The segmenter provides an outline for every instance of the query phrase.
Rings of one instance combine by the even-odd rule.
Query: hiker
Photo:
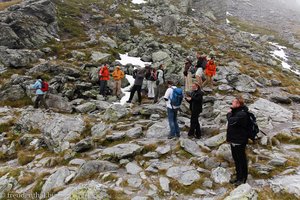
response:
[[[213,76],[217,75],[216,74],[216,65],[214,61],[214,56],[211,56],[211,59],[207,62],[205,70],[205,73],[206,79],[203,84],[203,87],[208,84],[211,89],[212,89],[213,85]]]
[[[176,137],[179,138],[180,136],[180,132],[177,120],[177,113],[180,106],[181,105],[173,105],[172,102],[172,98],[175,98],[173,94],[175,89],[177,89],[178,88],[174,85],[173,81],[168,81],[167,84],[168,84],[168,88],[165,93],[164,98],[166,102],[167,108],[168,120],[170,129],[170,133],[168,137],[168,139],[171,139]]]
[[[188,137],[191,137],[189,138],[195,137],[196,139],[200,139],[201,135],[201,131],[199,121],[199,116],[202,111],[203,93],[199,84],[197,83],[199,82],[195,82],[192,86],[192,93],[185,98],[186,100],[190,105],[191,114],[190,125],[190,129],[188,133]]]
[[[116,66],[116,67],[112,74],[114,81],[115,85],[114,83],[114,89],[113,93],[118,99],[120,98],[121,88],[121,84],[122,80],[124,77],[124,73],[120,68],[120,66]]]
[[[190,57],[187,57],[185,63],[184,72],[183,72],[185,80],[185,91],[189,91],[191,90],[192,80],[192,74],[190,70],[190,69],[192,66],[192,61]]]
[[[195,74],[196,79],[200,86],[201,88],[203,83],[202,77],[204,73],[207,62],[207,60],[206,55],[201,55],[200,52],[197,52],[196,58],[197,56],[197,62],[196,66],[197,70]]]
[[[130,98],[129,99],[127,102],[127,103],[131,103],[131,102],[136,91],[137,91],[138,95],[138,101],[140,106],[141,104],[141,90],[143,82],[143,80],[145,76],[145,69],[141,69],[137,70],[137,72],[134,72],[134,79],[135,77],[134,85],[131,90],[130,94]]]
[[[156,88],[155,92],[154,103],[157,103],[159,98],[163,95],[162,94],[164,87],[164,81],[165,83],[164,76],[164,65],[162,64],[160,65],[159,66],[157,72]]]
[[[155,88],[155,84],[157,79],[156,69],[151,67],[152,66],[147,66],[146,69],[146,73],[145,77],[147,81],[148,97],[148,99],[154,99],[155,95],[154,88]]]
[[[236,174],[236,178],[229,181],[237,186],[246,182],[248,174],[248,165],[246,155],[246,145],[248,141],[248,117],[247,113],[248,109],[244,104],[244,100],[240,95],[232,101],[232,105],[230,110],[227,115],[228,124],[227,131],[227,142],[230,143],[232,155],[235,165]]]
[[[107,86],[107,81],[110,80],[110,75],[109,70],[107,64],[106,64],[100,68],[99,72],[100,88],[100,95],[101,95],[105,97],[107,96],[106,90]]]
[[[38,76],[36,81],[31,87],[31,88],[37,90],[35,91],[36,95],[36,98],[34,104],[34,108],[38,109],[40,105],[44,106],[44,108],[48,110],[49,108],[47,104],[46,103],[46,92],[44,88],[45,88],[45,87],[45,85],[43,89],[43,84],[47,84],[47,83],[43,83],[44,81],[42,77],[40,76]],[[46,91],[48,87],[48,84],[47,86]]]

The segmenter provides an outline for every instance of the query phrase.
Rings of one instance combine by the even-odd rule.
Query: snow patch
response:
[[[226,15],[229,16],[234,16],[229,12],[227,10]]]
[[[229,19],[226,18],[226,23],[229,24],[231,23]]]
[[[300,75],[300,71],[298,70],[293,70],[291,66],[287,63],[288,61],[288,57],[285,53],[284,49],[286,49],[286,47],[284,46],[282,46],[276,43],[270,42],[268,42],[272,45],[278,48],[278,49],[271,52],[272,56],[276,59],[282,62],[282,67],[289,70],[298,75]]]
[[[144,0],[132,0],[132,3],[135,4],[142,4],[147,2]]]

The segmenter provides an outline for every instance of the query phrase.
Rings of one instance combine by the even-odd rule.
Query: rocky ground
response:
[[[287,69],[282,68],[281,60],[273,57],[271,52],[277,48],[269,42],[282,42],[275,35],[257,34],[243,30],[234,23],[224,24],[226,13],[222,4],[212,3],[198,12],[192,8],[202,5],[204,1],[176,1],[150,0],[146,4],[136,5],[128,1],[81,1],[77,0],[63,1],[38,0],[34,1],[25,1],[0,12],[0,29],[6,33],[0,35],[0,100],[0,195],[5,199],[136,199],[300,199],[300,170],[299,166],[300,136],[300,83],[299,76]],[[186,138],[189,127],[189,110],[186,102],[180,107],[179,120],[182,138],[169,140],[165,104],[163,100],[155,105],[145,99],[141,106],[134,104],[116,105],[117,98],[111,97],[106,101],[98,94],[97,75],[99,64],[108,62],[113,66],[118,64],[119,53],[126,53],[157,65],[163,62],[167,68],[166,78],[182,82],[182,68],[186,55],[195,56],[195,51],[216,55],[218,67],[214,90],[205,90],[204,105],[200,120],[203,136],[199,141]],[[257,141],[248,145],[249,173],[249,182],[236,188],[228,182],[235,172],[229,145],[225,142],[226,130],[226,115],[235,94],[242,94],[251,110],[257,117],[259,126],[267,135],[260,134]],[[44,75],[51,85],[47,102],[52,110],[33,109],[32,102],[34,95],[29,86],[38,74]],[[288,64],[294,69],[299,68],[300,52],[297,48],[287,46]],[[129,76],[135,66],[129,64],[122,67]],[[223,14],[215,14],[214,10],[224,10]],[[128,81],[124,80],[123,87],[128,86]]]

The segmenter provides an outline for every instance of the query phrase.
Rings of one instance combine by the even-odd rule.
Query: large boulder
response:
[[[75,180],[86,179],[93,175],[97,173],[109,171],[116,170],[118,169],[118,165],[112,163],[107,161],[97,160],[93,160],[85,163],[81,166],[76,175]]]
[[[37,1],[25,1],[17,5],[11,7],[0,14],[0,30],[3,30],[5,34],[1,34],[0,39],[0,45],[6,46],[9,48],[26,48],[39,47],[46,43],[57,36],[58,30],[58,26],[56,18],[56,7],[54,3],[50,0],[39,0]]]
[[[231,173],[226,169],[221,167],[216,167],[218,168],[213,169],[211,173],[211,177],[214,181],[214,182],[222,184],[223,183],[229,183],[231,177]]]
[[[3,101],[16,101],[22,99],[26,97],[26,93],[24,89],[21,85],[9,85],[7,86],[2,88],[0,92],[0,100]]]
[[[161,23],[162,29],[166,34],[170,34],[170,35],[178,33],[177,32],[177,21],[175,17],[171,16],[165,16],[164,18],[163,16]]]
[[[63,167],[59,169],[49,177],[47,179],[45,183],[42,188],[41,194],[45,194],[49,193],[53,189],[61,187],[65,185],[65,180],[71,173],[69,169],[65,167]]]
[[[256,91],[257,87],[256,81],[248,75],[242,74],[238,76],[235,75],[231,75],[227,77],[227,79],[231,86],[233,87],[240,92],[247,92],[252,93]]]
[[[176,167],[173,167],[169,168],[166,175],[171,178],[172,178],[176,180],[180,183],[186,186],[193,184],[196,181],[200,179],[200,175],[199,174],[195,168],[191,166],[180,166]]]
[[[63,97],[62,96],[49,93],[50,94],[47,94],[46,102],[49,107],[59,112],[70,113],[73,111],[73,107],[71,103],[69,102],[67,98]]]
[[[103,119],[107,121],[117,122],[120,119],[128,115],[129,113],[127,109],[127,108],[120,104],[114,104],[110,106],[105,112],[103,116]]]
[[[36,129],[40,130],[43,138],[49,149],[55,152],[59,152],[65,149],[69,149],[69,143],[68,139],[70,134],[81,134],[85,129],[85,123],[82,116],[69,116],[56,113],[47,114],[49,113],[44,113],[40,110],[24,110],[19,120],[16,125],[16,128],[20,129],[20,131],[24,131],[26,132],[31,130]]]
[[[169,128],[168,121],[166,120],[161,121],[163,122],[158,122],[154,124],[147,130],[146,135],[147,138],[166,138],[169,134]]]
[[[204,143],[206,146],[211,147],[215,147],[220,145],[226,141],[226,133],[221,133],[205,140]]]
[[[231,191],[229,196],[224,199],[225,200],[240,200],[244,199],[251,200],[256,200],[258,199],[258,195],[256,191],[247,183],[239,186],[232,191]]]
[[[269,101],[265,99],[259,98],[258,100],[249,106],[249,109],[255,114],[257,118],[258,124],[261,128],[268,129],[270,130],[276,128],[277,132],[280,131],[281,129],[290,127],[293,119],[293,113],[285,108],[279,105]],[[273,132],[276,132],[276,131],[273,130]]]
[[[91,181],[86,183],[81,183],[73,185],[70,186],[59,192],[50,198],[48,199],[51,200],[93,200],[106,199],[110,199],[110,197],[107,193],[107,188],[102,184],[95,181]]]
[[[163,51],[156,51],[158,52],[154,52],[152,55],[152,59],[154,63],[165,63],[166,67],[167,66],[171,63],[171,58],[169,54]]]
[[[142,151],[142,147],[136,144],[120,144],[115,146],[107,148],[103,150],[103,154],[104,156],[108,156],[112,158],[122,159],[123,158],[130,157]]]
[[[196,142],[189,139],[180,139],[180,144],[183,149],[188,152],[194,156],[199,157],[204,156],[204,154],[201,150],[199,146]]]
[[[273,191],[277,193],[282,192],[286,192],[294,195],[299,198],[300,198],[300,172],[298,172],[298,173],[294,175],[282,176],[275,177],[274,179],[269,181],[272,189],[273,189]]]

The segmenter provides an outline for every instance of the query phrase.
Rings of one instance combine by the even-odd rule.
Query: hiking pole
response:
[[[264,134],[266,136],[268,135],[263,131],[261,129],[260,132]]]

